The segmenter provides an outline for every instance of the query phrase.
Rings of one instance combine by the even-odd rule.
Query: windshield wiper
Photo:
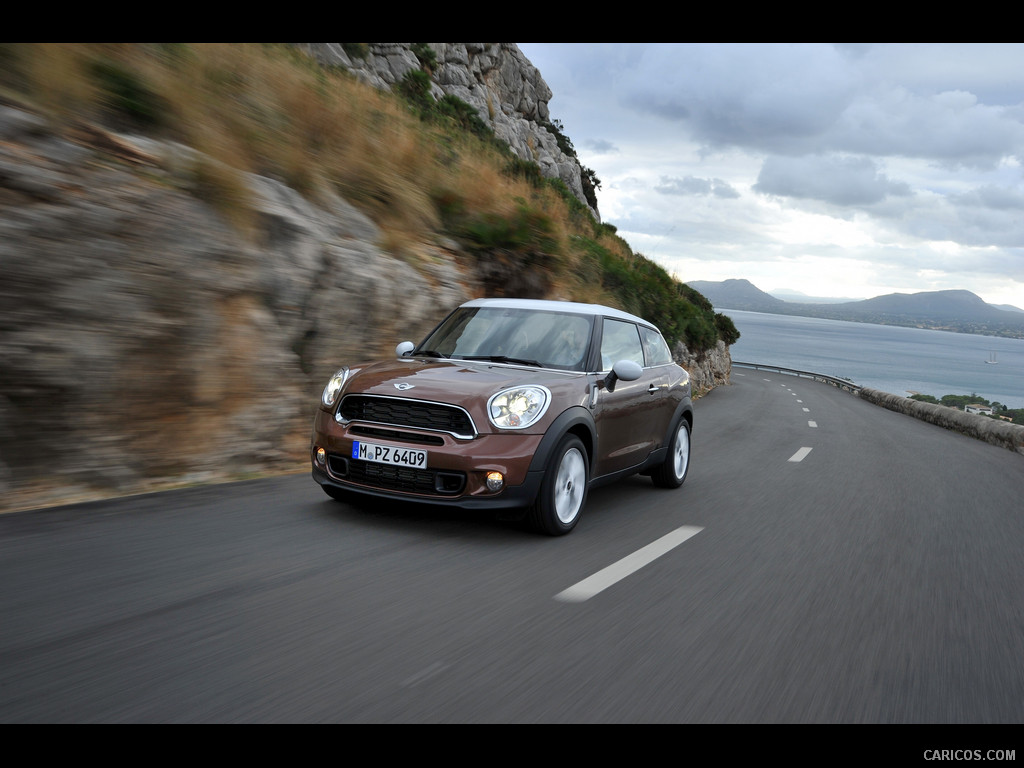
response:
[[[448,358],[449,356],[434,350],[416,350],[413,352],[413,356],[425,356],[439,358]]]
[[[480,355],[478,356],[465,356],[461,359],[470,360],[484,360],[492,362],[527,365],[538,367],[543,367],[539,361],[533,360],[510,357],[502,355]]]

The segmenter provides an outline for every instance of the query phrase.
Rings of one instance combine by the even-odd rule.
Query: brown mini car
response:
[[[340,499],[353,492],[394,499],[413,500],[483,509],[522,510],[534,527],[553,536],[568,533],[576,526],[590,488],[636,473],[648,474],[657,486],[676,488],[683,484],[688,471],[693,413],[688,373],[672,361],[670,350],[658,329],[643,319],[613,308],[571,302],[513,299],[480,299],[467,302],[450,313],[417,347],[409,341],[398,345],[394,360],[340,368],[325,387],[314,423],[311,445],[312,475],[328,495]]]

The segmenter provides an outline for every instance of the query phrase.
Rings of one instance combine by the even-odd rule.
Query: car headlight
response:
[[[502,390],[491,397],[488,403],[488,415],[491,422],[495,427],[507,429],[520,429],[529,427],[542,417],[551,400],[551,394],[546,388],[539,386],[520,386]]]
[[[322,401],[323,405],[329,408],[333,408],[349,376],[349,371],[348,367],[342,367],[330,379],[324,389],[322,395]]]

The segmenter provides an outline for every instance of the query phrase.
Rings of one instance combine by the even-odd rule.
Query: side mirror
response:
[[[395,352],[398,357],[406,357],[410,356],[415,347],[414,343],[410,341],[404,341],[396,346]]]
[[[643,370],[641,366],[633,361],[627,359],[623,359],[616,362],[607,376],[604,381],[606,388],[610,391],[614,391],[615,384],[617,380],[630,381],[639,379],[642,375]]]

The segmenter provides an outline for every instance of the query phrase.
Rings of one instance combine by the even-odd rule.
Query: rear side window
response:
[[[615,363],[623,359],[631,360],[641,366],[645,365],[642,345],[637,326],[630,322],[606,318],[603,321],[603,328],[601,348],[602,370],[610,370]]]
[[[661,334],[657,331],[651,328],[640,326],[640,332],[647,361],[647,365],[652,366],[668,364],[672,362],[672,357],[668,346]]]

